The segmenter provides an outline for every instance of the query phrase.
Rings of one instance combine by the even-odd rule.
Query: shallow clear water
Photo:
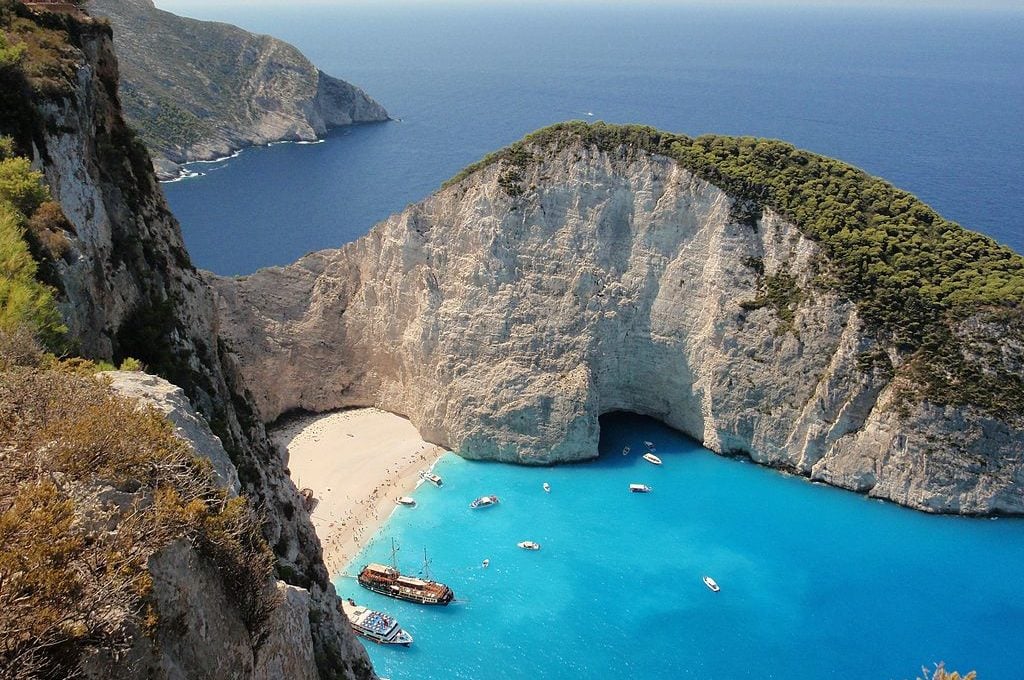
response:
[[[389,561],[392,537],[400,544],[399,566],[416,573],[428,548],[433,576],[451,585],[460,601],[446,608],[413,605],[370,593],[345,576],[335,580],[340,594],[393,613],[416,640],[409,650],[365,644],[379,673],[397,680],[476,678],[786,678],[915,678],[921,665],[944,659],[951,668],[976,668],[983,680],[1020,677],[1024,656],[1024,521],[930,516],[714,454],[650,419],[619,413],[602,419],[601,458],[594,463],[548,468],[524,468],[444,457],[435,469],[446,481],[442,488],[420,485],[415,509],[401,508],[349,568],[351,574],[367,561]],[[640,459],[645,438],[653,441],[665,465],[657,468]],[[467,505],[474,497],[494,493],[502,499],[499,506],[473,511]],[[540,552],[526,552],[515,547],[524,538],[541,543]],[[702,583],[704,573],[715,578],[723,590],[714,595]],[[651,494],[630,494],[629,482],[649,483]]]
[[[913,192],[947,216],[1024,252],[1024,77],[1024,11],[818,9],[594,4],[488,3],[484,6],[386,2],[360,6],[290,3],[285,7],[218,8],[215,1],[200,9],[188,2],[193,15],[230,21],[292,41],[325,70],[360,85],[403,121],[346,129],[319,145],[284,145],[248,151],[227,164],[199,167],[207,176],[164,186],[196,264],[223,274],[248,273],[261,266],[285,264],[307,252],[355,240],[385,216],[423,198],[466,165],[540,127],[563,120],[581,118],[650,125],[693,135],[709,132],[774,137],[850,162]],[[158,3],[173,10],[175,1]]]

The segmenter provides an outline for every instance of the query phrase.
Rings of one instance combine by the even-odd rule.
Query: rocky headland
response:
[[[265,421],[295,408],[316,411],[370,405],[406,415],[426,439],[468,456],[535,465],[574,461],[596,456],[600,414],[624,410],[656,417],[722,454],[735,455],[923,510],[971,514],[1024,512],[1024,419],[1022,413],[1022,258],[988,239],[944,221],[916,199],[850,167],[776,142],[739,138],[688,138],[643,128],[569,124],[540,132],[466,171],[438,193],[383,222],[355,243],[237,279],[209,277],[220,300],[222,335]],[[804,171],[861,210],[807,211],[815,197],[789,204],[812,180],[777,183]],[[892,259],[887,228],[914,251]]]
[[[270,36],[253,34],[232,25],[185,18],[156,8],[151,0],[89,0],[88,12],[110,20],[120,67],[122,104],[129,123],[138,130],[154,158],[155,169],[162,180],[179,175],[182,162],[217,159],[249,146],[279,141],[310,141],[322,137],[330,128],[357,123],[389,120],[386,110],[358,87],[319,71],[296,47]]]
[[[153,406],[170,419],[192,453],[186,456],[161,436],[162,427],[130,415],[132,411],[79,375],[90,371],[74,358],[66,366],[17,348],[19,308],[28,308],[24,320],[36,319],[47,298],[24,299],[18,281],[4,278],[0,338],[0,453],[5,474],[0,483],[1,525],[12,548],[0,570],[4,608],[0,621],[0,675],[7,677],[95,677],[374,678],[371,666],[340,612],[316,533],[285,465],[284,454],[271,444],[233,361],[219,337],[215,297],[188,259],[177,223],[166,204],[147,152],[124,120],[118,97],[118,66],[109,24],[77,14],[3,0],[0,6],[0,162],[12,182],[0,188],[4,253],[32,252],[39,279],[52,287],[67,333],[54,347],[59,354],[118,364],[129,355],[173,384],[142,374],[115,374],[111,388]],[[40,520],[26,510],[41,493],[63,514],[60,521]],[[98,585],[117,589],[120,600],[83,600]],[[61,547],[72,544],[100,548],[112,541],[117,556]],[[169,481],[159,472],[167,450],[177,451]],[[108,525],[98,533],[86,519],[95,507]],[[78,394],[84,406],[55,417]],[[113,507],[102,498],[110,484],[115,487]]]

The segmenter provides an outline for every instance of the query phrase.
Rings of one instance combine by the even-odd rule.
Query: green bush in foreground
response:
[[[32,171],[27,159],[11,156],[11,144],[9,139],[0,138],[0,330],[10,331],[23,326],[31,327],[46,344],[52,347],[57,345],[66,329],[63,325],[54,300],[54,290],[37,280],[38,266],[25,239],[26,229],[33,215],[42,212],[52,212],[52,208],[41,211],[41,207],[55,205],[48,202],[49,194],[42,180],[42,174]]]

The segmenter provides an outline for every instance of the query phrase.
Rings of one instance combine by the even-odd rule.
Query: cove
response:
[[[417,640],[409,650],[366,645],[378,673],[394,680],[468,678],[827,678],[831,677],[916,678],[921,667],[943,659],[951,669],[976,669],[981,679],[1014,677],[1024,661],[1024,582],[1024,521],[928,515],[711,453],[686,437],[651,419],[625,413],[602,417],[601,457],[592,463],[533,469],[445,456],[434,469],[446,480],[442,489],[422,484],[414,493],[418,508],[400,508],[346,570],[353,575],[367,561],[389,561],[394,537],[403,571],[417,573],[426,547],[433,577],[452,586],[460,602],[443,609],[418,606],[369,593],[343,574],[335,579],[340,595],[392,613]],[[644,440],[652,440],[665,464],[658,469],[640,459]],[[469,501],[486,493],[501,497],[498,507],[473,512]],[[515,544],[525,538],[542,543],[539,553],[520,551]],[[701,582],[702,574],[713,575],[723,590],[714,595]],[[629,494],[631,481],[651,485],[651,495]]]

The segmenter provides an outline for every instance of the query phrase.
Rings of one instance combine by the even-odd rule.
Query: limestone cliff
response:
[[[70,222],[63,237],[69,244],[63,258],[50,264],[49,278],[58,286],[73,352],[90,358],[119,360],[129,354],[181,387],[218,436],[233,466],[216,466],[232,487],[236,470],[240,490],[265,512],[263,537],[276,553],[278,577],[303,590],[303,594],[287,593],[292,611],[280,620],[292,622],[299,617],[294,607],[305,607],[309,640],[321,677],[372,678],[366,657],[336,613],[337,598],[323,563],[320,545],[279,452],[269,442],[238,375],[234,361],[218,338],[214,298],[188,259],[178,225],[167,208],[146,151],[123,121],[118,95],[118,72],[109,25],[63,13],[34,13],[17,4],[0,7],[0,28],[28,44],[30,57],[19,70],[4,71],[0,135],[12,135],[20,154],[32,156]],[[198,677],[185,666],[170,677]]]
[[[160,178],[177,175],[180,163],[223,157],[241,148],[281,140],[314,140],[324,135],[329,128],[356,123],[388,120],[387,111],[357,87],[321,72],[293,46],[270,36],[254,35],[232,25],[184,18],[156,8],[151,0],[91,0],[87,7],[93,15],[108,18],[114,29],[114,40],[121,66],[122,90],[126,116],[152,151]]]
[[[430,439],[465,456],[533,464],[580,460],[596,456],[600,414],[623,409],[656,417],[721,453],[746,455],[758,462],[937,513],[1024,513],[1024,423],[1018,414],[1000,415],[972,404],[941,404],[915,395],[907,371],[893,369],[908,359],[866,325],[860,309],[834,282],[836,267],[819,244],[777,211],[728,193],[670,157],[628,144],[597,145],[572,132],[525,144],[470,172],[438,193],[379,224],[365,237],[341,249],[314,253],[287,267],[266,269],[241,279],[212,279],[221,298],[223,334],[265,420],[295,408],[316,411],[369,404],[405,415]],[[994,343],[1003,342],[1005,370],[1020,380],[1021,340],[1002,327],[990,329]]]

